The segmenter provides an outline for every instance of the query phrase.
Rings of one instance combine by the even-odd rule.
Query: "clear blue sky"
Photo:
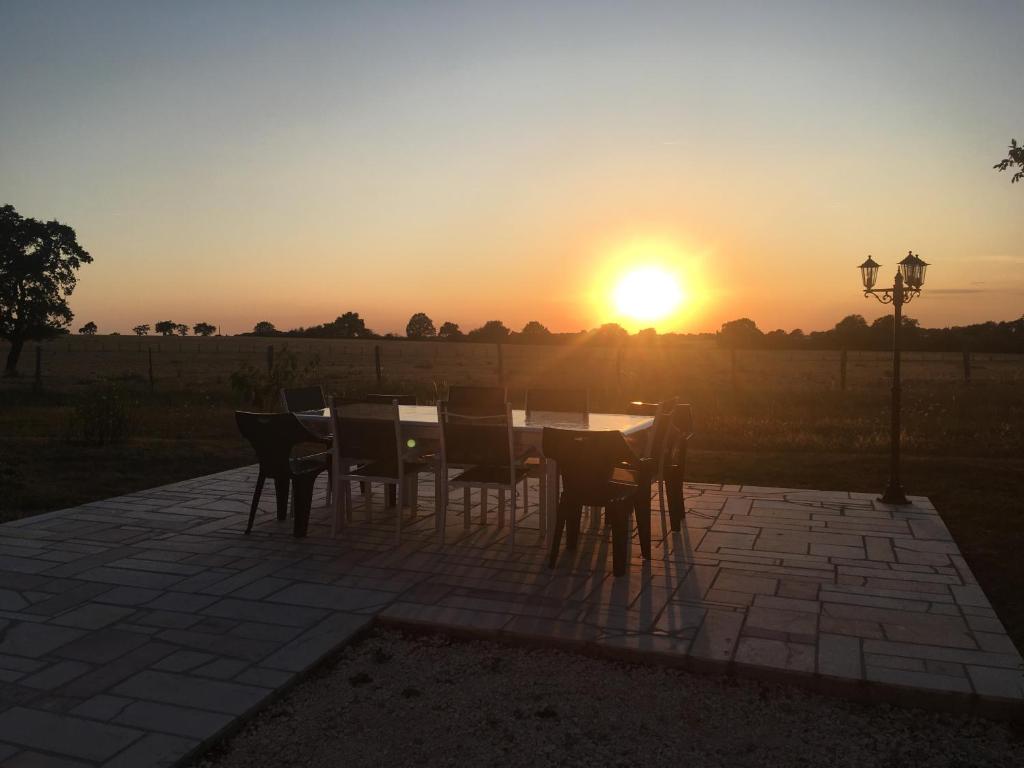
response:
[[[911,247],[931,263],[929,293],[910,312],[929,326],[1018,317],[1024,309],[1024,187],[991,170],[1013,135],[1024,140],[1024,4],[1018,2],[780,3],[497,3],[19,2],[0,0],[0,197],[26,215],[69,222],[97,261],[84,269],[72,305],[78,321],[97,320],[102,332],[167,318],[182,322],[209,321],[235,332],[266,318],[282,328],[321,322],[353,308],[378,331],[400,329],[414,310],[470,327],[496,317],[515,327],[535,318],[557,330],[577,330],[611,318],[607,295],[619,272],[647,259],[642,243],[661,243],[651,259],[672,262],[691,304],[659,328],[705,331],[744,314],[764,328],[825,328],[852,311],[875,317],[885,309],[858,294],[855,266],[870,252],[889,269]]]

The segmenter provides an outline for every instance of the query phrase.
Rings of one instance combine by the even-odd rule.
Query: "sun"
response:
[[[685,299],[684,293],[677,277],[665,269],[651,266],[631,270],[618,280],[612,291],[612,299],[616,312],[621,316],[642,322],[652,322],[662,320],[678,312]]]

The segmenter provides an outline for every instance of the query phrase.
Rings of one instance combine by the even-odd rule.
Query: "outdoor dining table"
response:
[[[542,458],[542,436],[544,427],[592,431],[618,431],[627,437],[641,433],[653,426],[654,416],[611,413],[590,413],[586,414],[548,411],[529,411],[516,409],[512,411],[514,441],[518,449],[531,449]],[[399,405],[399,410],[402,438],[405,442],[420,440],[440,440],[437,406],[417,405]],[[299,419],[317,434],[328,435],[331,429],[330,409],[295,413]],[[543,463],[546,476],[547,510],[556,509],[558,489],[557,463],[547,458]],[[542,517],[540,531],[542,539],[547,535]]]

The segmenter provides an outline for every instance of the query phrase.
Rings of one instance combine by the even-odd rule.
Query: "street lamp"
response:
[[[892,393],[891,415],[891,458],[889,483],[881,499],[883,503],[901,505],[909,504],[900,481],[900,412],[901,394],[900,369],[902,306],[921,294],[928,264],[910,251],[899,263],[892,288],[878,289],[874,288],[880,266],[870,256],[860,267],[865,296],[873,296],[883,304],[892,304],[894,308]]]

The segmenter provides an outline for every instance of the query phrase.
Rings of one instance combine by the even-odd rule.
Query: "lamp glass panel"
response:
[[[859,268],[862,274],[862,279],[865,290],[871,290],[876,283],[878,270],[880,265],[876,263],[869,257]]]

